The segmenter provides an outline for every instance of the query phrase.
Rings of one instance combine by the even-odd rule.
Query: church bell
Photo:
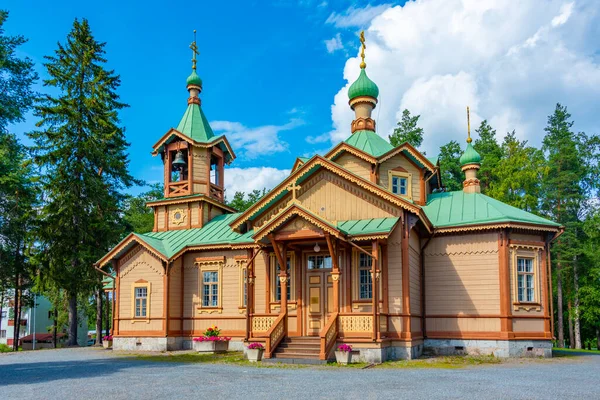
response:
[[[174,171],[183,171],[186,167],[186,162],[184,158],[183,154],[181,150],[179,150],[176,154],[176,155],[172,163],[172,167]]]

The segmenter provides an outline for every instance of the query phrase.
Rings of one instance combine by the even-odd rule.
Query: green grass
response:
[[[242,352],[230,352],[219,354],[203,354],[188,352],[190,353],[183,353],[145,354],[142,355],[138,354],[133,355],[129,354],[125,354],[125,356],[132,356],[140,360],[155,362],[191,363],[203,363],[229,365],[233,365],[253,367],[274,368],[302,368],[306,365],[297,365],[273,363],[251,363],[247,360]]]
[[[440,357],[424,358],[412,360],[389,361],[379,365],[376,367],[383,368],[415,369],[424,368],[451,369],[458,369],[473,366],[496,364],[500,364],[502,360],[493,356],[438,356]]]
[[[600,350],[593,350],[581,349],[561,348],[553,348],[553,351],[567,352],[580,353],[580,352],[594,354],[600,354]]]

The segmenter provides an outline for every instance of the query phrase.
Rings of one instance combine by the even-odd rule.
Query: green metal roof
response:
[[[304,163],[305,163],[311,158],[305,157],[298,157],[298,159],[299,159]]]
[[[354,236],[359,235],[379,233],[389,233],[400,219],[397,217],[392,217],[390,218],[379,218],[359,220],[338,221],[337,226],[338,229],[347,235]]]
[[[481,157],[477,151],[474,148],[471,143],[468,143],[466,148],[459,161],[460,161],[461,165],[476,164],[480,164],[481,162]]]
[[[154,232],[143,234],[135,234],[139,239],[144,241],[167,258],[170,258],[187,246],[218,245],[219,244],[233,244],[254,243],[252,238],[253,231],[241,234],[234,231],[228,226],[232,221],[240,215],[240,213],[226,214],[215,217],[202,228],[179,230],[160,232]]]
[[[378,98],[379,90],[376,84],[368,77],[364,68],[361,68],[360,74],[356,81],[349,87],[348,93],[348,97],[351,99],[361,96],[369,96],[374,98]]]
[[[550,226],[559,228],[560,224],[554,222],[506,204],[480,193],[465,193],[461,191],[434,193],[429,195],[427,205],[422,208],[424,212],[433,225],[437,228],[443,227],[510,222],[525,223]]]
[[[114,279],[106,276],[102,279],[103,290],[113,290],[114,288]],[[116,273],[114,272],[111,274],[113,278],[116,277]]]
[[[197,142],[202,143],[207,143],[212,141],[211,139],[215,136],[199,104],[189,103],[187,108],[176,130]]]
[[[369,130],[360,130],[353,133],[345,142],[346,143],[355,147],[375,157],[377,157],[395,148],[388,142],[376,133]]]
[[[436,157],[426,157],[430,163],[432,163],[435,167],[438,164],[439,160],[439,156],[434,156]]]

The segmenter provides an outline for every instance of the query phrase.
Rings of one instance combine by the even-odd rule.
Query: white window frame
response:
[[[199,296],[197,309],[199,313],[222,313],[223,309],[223,268],[225,261],[225,256],[213,257],[195,258],[195,264],[198,268],[198,289]],[[217,289],[217,305],[204,305],[204,288],[205,284],[204,277],[204,272],[211,272],[216,273],[217,278],[217,282],[214,283]],[[212,288],[213,284],[211,281],[210,285]]]
[[[511,265],[512,287],[513,310],[516,311],[523,309],[527,311],[534,310],[541,311],[541,281],[540,277],[541,265],[541,255],[542,247],[536,248],[531,248],[515,246],[511,246]],[[519,295],[519,276],[532,276],[531,280],[533,293],[533,298],[529,299],[526,292],[523,300]],[[531,260],[532,272],[525,272],[519,271],[519,259]],[[527,285],[524,289],[527,290]]]
[[[390,170],[388,172],[388,186],[389,191],[399,196],[407,198],[412,200],[412,174],[407,172]],[[393,188],[394,187],[393,182],[394,178],[406,179],[406,194],[394,193]]]
[[[149,322],[151,315],[151,298],[152,294],[151,289],[151,283],[144,280],[140,280],[133,283],[132,288],[132,308],[131,312],[132,320],[132,324],[136,321],[144,321]],[[145,315],[137,315],[137,299],[138,301],[137,290],[140,289],[146,289],[146,295],[145,299],[146,305],[146,311]]]

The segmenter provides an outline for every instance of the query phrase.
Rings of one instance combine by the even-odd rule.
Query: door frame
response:
[[[333,303],[329,298],[333,295],[333,291],[332,268],[308,269],[308,257],[314,255],[321,255],[325,258],[331,255],[326,251],[314,252],[314,251],[302,251],[302,282],[303,280],[302,296],[306,300],[302,302],[305,306],[302,310],[302,336],[318,336],[328,319],[330,314]],[[312,289],[317,287],[317,284],[319,288],[320,307],[320,320],[318,328],[311,328],[311,323],[316,319],[310,317],[311,311],[311,298],[310,294]],[[320,277],[319,282],[311,283],[311,277]]]

